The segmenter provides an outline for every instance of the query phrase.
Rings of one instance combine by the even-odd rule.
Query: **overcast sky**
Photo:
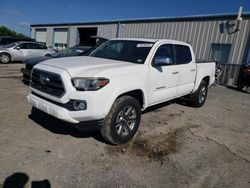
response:
[[[16,31],[29,35],[29,24],[56,23],[94,21],[137,18],[160,17],[165,17],[195,15],[217,14],[232,13],[238,12],[239,6],[243,6],[243,12],[250,12],[250,0],[170,0],[95,0],[0,0],[0,25],[4,25]]]

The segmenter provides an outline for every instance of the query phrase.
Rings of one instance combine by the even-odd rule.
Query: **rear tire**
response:
[[[116,145],[125,143],[132,139],[136,132],[139,126],[141,116],[141,112],[139,102],[134,98],[130,96],[122,96],[115,100],[108,115],[106,116],[104,124],[100,131],[102,136],[104,140],[112,144]]]
[[[7,53],[1,53],[0,56],[0,62],[4,64],[5,64],[9,63],[11,58],[9,54]]]
[[[199,107],[203,106],[205,102],[207,97],[208,83],[206,81],[202,80],[198,89],[194,93],[190,94],[190,102],[191,106],[195,107]]]

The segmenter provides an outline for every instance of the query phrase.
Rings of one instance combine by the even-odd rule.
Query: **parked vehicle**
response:
[[[248,89],[249,86],[250,88],[250,64],[244,64],[246,65],[242,65],[240,70],[237,82],[237,84],[236,84],[238,89],[241,90],[245,87]]]
[[[53,50],[41,44],[34,42],[19,41],[19,42],[12,43],[8,45],[1,46],[0,49],[0,62],[3,63],[8,63],[11,61],[23,61],[28,58],[45,55],[53,54],[54,52]]]
[[[37,65],[33,68],[30,86],[32,91],[27,97],[29,104],[38,109],[57,118],[70,123],[75,124],[79,127],[83,127],[91,125],[93,129],[99,128],[104,139],[113,144],[121,144],[130,140],[135,134],[140,123],[141,112],[150,106],[155,105],[173,99],[188,95],[190,100],[190,104],[195,107],[200,107],[204,104],[207,97],[208,88],[215,81],[215,62],[206,62],[200,63],[195,61],[195,56],[192,48],[190,44],[178,41],[159,39],[114,39],[109,41],[92,52],[89,56],[47,60]]]
[[[29,84],[31,72],[33,67],[34,66],[39,63],[46,60],[53,58],[58,58],[75,56],[79,56],[83,55],[91,49],[91,47],[89,46],[73,46],[75,47],[68,48],[64,50],[57,52],[51,55],[42,56],[30,58],[24,61],[25,67],[20,69],[23,74],[23,78],[22,80],[25,84]]]
[[[92,46],[90,46],[92,47],[83,54],[86,55],[86,56],[90,54],[91,54],[91,52],[95,50],[95,49],[104,43],[108,41],[108,39],[101,37],[97,36],[93,36],[90,38],[95,38],[96,40],[96,44]]]
[[[35,42],[35,40],[30,38],[19,38],[11,36],[0,36],[0,46],[2,45],[6,45],[19,41],[30,41]]]
[[[37,64],[43,61],[53,58],[58,58],[76,56],[87,56],[94,50],[102,44],[108,41],[108,39],[96,36],[94,36],[92,37],[96,39],[96,45],[94,46],[79,45],[63,50],[51,55],[44,56],[31,58],[24,61],[25,67],[26,68],[22,68],[21,71],[23,74],[23,81],[25,84],[29,84],[30,77],[32,68]]]

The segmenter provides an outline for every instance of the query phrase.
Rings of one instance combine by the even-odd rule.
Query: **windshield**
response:
[[[90,56],[95,57],[99,57],[104,58],[130,62],[139,64],[143,64],[145,61],[147,56],[153,45],[153,43],[151,42],[138,41],[122,40],[111,40],[106,43],[102,46],[96,49]]]
[[[7,48],[11,48],[17,45],[17,43],[10,43],[12,44],[4,45],[1,47]]]
[[[86,50],[90,48],[83,49],[75,47],[71,47],[73,48],[68,48],[58,52],[54,54],[52,54],[52,57],[57,57],[55,58],[63,57],[78,56],[83,55]]]

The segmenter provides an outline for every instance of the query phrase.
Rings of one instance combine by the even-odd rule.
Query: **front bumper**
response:
[[[32,94],[29,94],[27,97],[29,104],[46,113],[64,121],[72,123],[78,123],[80,122],[75,119],[74,119],[69,115],[69,111],[63,108],[51,103],[36,96]]]
[[[59,119],[67,122],[76,124],[81,122],[92,121],[97,120],[104,119],[105,116],[103,114],[99,114],[94,111],[88,110],[90,109],[79,111],[70,111],[58,105],[52,103],[35,95],[31,93],[27,97],[29,104],[42,111],[46,113]]]

